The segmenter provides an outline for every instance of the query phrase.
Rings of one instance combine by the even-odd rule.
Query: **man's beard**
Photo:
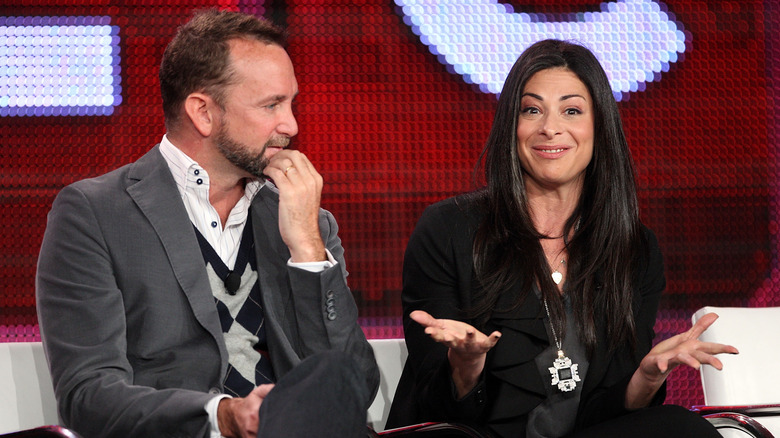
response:
[[[264,145],[262,149],[259,153],[252,152],[250,147],[242,143],[236,141],[230,137],[224,124],[217,133],[216,142],[216,146],[227,160],[237,167],[249,173],[258,178],[265,178],[263,172],[270,160],[264,155],[268,147],[285,147],[289,145],[290,137],[278,136],[270,138]]]

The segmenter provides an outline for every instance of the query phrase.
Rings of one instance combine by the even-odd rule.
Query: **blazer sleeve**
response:
[[[484,382],[480,382],[466,397],[457,400],[445,346],[434,341],[424,332],[424,328],[411,319],[408,315],[415,310],[423,310],[438,318],[463,320],[462,309],[467,308],[471,298],[471,242],[473,234],[473,224],[467,215],[452,199],[426,208],[410,238],[406,249],[403,268],[403,290],[402,294],[404,331],[409,354],[394,399],[388,422],[388,427],[396,427],[424,421],[448,421],[471,422],[482,414],[485,402]]]
[[[127,358],[127,334],[126,305],[116,275],[115,267],[104,230],[105,224],[96,213],[100,206],[77,186],[68,186],[59,193],[51,209],[39,256],[36,283],[37,306],[42,335],[55,389],[59,414],[64,423],[85,437],[168,436],[207,436],[209,424],[204,405],[214,396],[205,391],[178,389],[159,390],[135,383],[134,369]]]
[[[577,423],[577,428],[583,428],[629,412],[625,408],[625,393],[629,382],[642,359],[652,348],[655,335],[654,329],[660,298],[666,286],[662,254],[655,235],[651,230],[643,228],[646,245],[646,250],[639,259],[637,274],[635,281],[636,288],[633,302],[637,340],[635,351],[631,355],[629,351],[616,352],[611,359],[605,375],[605,382],[581,400]],[[651,400],[651,405],[659,405],[664,402],[666,394],[666,382]]]
[[[288,267],[296,318],[298,337],[296,344],[299,350],[297,353],[301,359],[320,351],[331,350],[339,350],[351,353],[362,369],[365,377],[369,403],[375,397],[379,383],[379,372],[373,352],[358,322],[358,310],[353,296],[347,284],[347,274],[343,248],[338,233],[337,222],[331,213],[321,209],[320,220],[320,227],[325,245],[338,264],[317,273],[294,267]]]

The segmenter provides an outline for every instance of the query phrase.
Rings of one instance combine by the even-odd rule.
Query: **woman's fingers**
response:
[[[411,320],[412,319],[419,324],[425,327],[429,327],[436,323],[436,319],[431,316],[431,315],[424,311],[416,310],[410,313]]]
[[[716,321],[719,316],[715,313],[708,313],[701,317],[696,322],[687,333],[689,339],[698,339],[700,335]]]
[[[660,373],[664,374],[679,365],[686,365],[698,370],[703,365],[710,365],[720,370],[723,366],[722,362],[714,355],[726,353],[727,354],[738,354],[738,350],[734,346],[716,343],[702,342],[697,339],[691,339],[686,341],[676,343],[676,345],[669,344],[668,348],[661,349],[656,352],[656,365]]]
[[[499,331],[495,331],[488,337],[489,345],[490,343],[489,348],[492,348],[497,343],[501,336],[501,334]]]
[[[692,366],[698,369],[702,365],[709,365],[719,370],[722,369],[722,362],[718,358],[711,354],[707,353],[703,351],[698,350],[690,353],[692,357],[696,362],[698,366]]]
[[[410,318],[425,328],[425,332],[435,341],[443,344],[449,348],[470,354],[480,354],[488,351],[493,347],[501,336],[501,332],[495,331],[488,336],[484,334],[472,326],[464,322],[455,320],[445,319],[437,319],[424,311],[417,310],[410,313]]]
[[[695,348],[699,351],[712,355],[725,353],[728,354],[738,354],[739,352],[737,348],[733,346],[719,343],[705,342],[697,341],[698,343]]]

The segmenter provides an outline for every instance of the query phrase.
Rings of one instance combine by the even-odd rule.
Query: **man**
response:
[[[299,90],[281,30],[261,19],[241,13],[211,10],[199,13],[180,29],[163,54],[160,77],[167,133],[160,143],[136,162],[97,178],[80,181],[62,190],[53,204],[41,250],[36,281],[39,319],[62,422],[85,437],[186,436],[365,436],[365,413],[379,382],[373,353],[357,323],[357,310],[346,280],[343,252],[333,215],[319,208],[322,178],[302,153],[285,148],[299,129],[290,107]]]

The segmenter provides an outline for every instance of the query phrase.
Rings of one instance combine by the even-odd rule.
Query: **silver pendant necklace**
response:
[[[556,285],[560,284],[563,278],[563,274],[557,269],[559,268],[555,268],[552,273],[551,275],[552,279]],[[561,259],[559,266],[561,266],[565,265],[565,259]]]
[[[572,362],[570,358],[566,357],[562,349],[562,340],[558,339],[550,314],[546,300],[543,300],[544,305],[557,350],[558,357],[553,362],[553,366],[548,368],[552,378],[551,385],[557,386],[560,391],[565,392],[573,391],[576,387],[576,382],[580,382],[581,380],[578,374],[578,364]],[[558,285],[559,281],[555,281],[555,271],[553,274],[553,279]]]

